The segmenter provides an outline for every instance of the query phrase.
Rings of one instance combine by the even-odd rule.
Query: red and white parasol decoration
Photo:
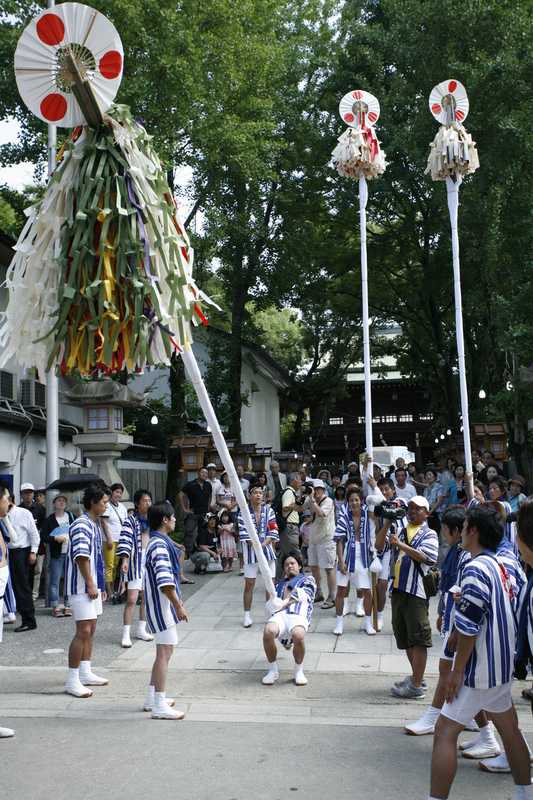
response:
[[[68,128],[86,124],[86,119],[72,91],[73,80],[66,58],[71,55],[82,77],[89,81],[101,111],[105,111],[113,102],[121,83],[123,68],[123,48],[119,35],[112,23],[102,14],[94,9],[79,3],[63,3],[39,15],[27,26],[19,40],[15,54],[15,72],[17,85],[21,96],[28,108],[43,121]]]
[[[347,130],[339,137],[337,145],[332,154],[333,163],[340,175],[357,179],[363,176],[368,179],[373,179],[383,173],[386,167],[385,155],[380,149],[378,140],[373,128],[380,116],[380,107],[377,98],[368,92],[358,89],[347,93],[339,103],[339,113],[342,119],[348,126]]]
[[[472,474],[472,460],[470,436],[468,391],[467,387],[464,342],[458,225],[459,190],[464,175],[473,173],[480,165],[475,143],[462,124],[469,111],[469,103],[465,87],[458,80],[450,79],[439,84],[433,88],[429,98],[429,105],[431,113],[441,126],[434,140],[431,144],[426,173],[430,173],[433,180],[438,181],[445,180],[451,229],[456,331],[462,420],[466,471]]]

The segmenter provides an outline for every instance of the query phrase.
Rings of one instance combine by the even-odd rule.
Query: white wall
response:
[[[32,482],[36,488],[44,487],[46,476],[46,440],[44,435],[38,434],[30,434],[23,443],[25,430],[8,430],[3,427],[0,431],[0,474],[8,474],[13,476],[15,495],[18,500],[20,484],[26,482]],[[60,466],[67,466],[70,461],[80,462],[80,450],[71,443],[60,441],[58,452],[60,459]]]

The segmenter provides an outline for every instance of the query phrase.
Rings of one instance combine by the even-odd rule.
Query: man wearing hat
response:
[[[360,475],[359,466],[354,460],[348,464],[347,471],[342,477],[342,481],[341,482],[343,486],[350,480],[359,479]]]
[[[423,579],[429,568],[437,563],[439,546],[437,533],[429,527],[427,520],[429,513],[429,502],[424,496],[415,496],[409,501],[407,514],[408,524],[396,535],[391,535],[389,539],[392,551],[393,565],[393,580],[391,601],[392,613],[392,625],[398,649],[405,650],[411,666],[412,674],[406,680],[396,683],[391,690],[393,696],[411,699],[421,699],[426,695],[422,685],[427,659],[427,649],[432,646],[432,635],[428,612],[428,599],[425,592]]]
[[[516,474],[509,480],[508,489],[508,501],[511,507],[512,513],[517,513],[520,506],[527,498],[526,494],[524,492],[526,485],[525,479],[520,475]]]
[[[336,586],[335,566],[336,562],[336,545],[334,540],[335,526],[335,519],[334,502],[328,495],[324,482],[317,478],[313,482],[313,490],[305,502],[305,508],[310,510],[314,517],[309,529],[308,562],[317,586],[316,602],[323,601],[322,608],[330,609],[335,606]],[[321,568],[325,571],[327,580],[328,592],[326,599],[322,595],[321,586]]]

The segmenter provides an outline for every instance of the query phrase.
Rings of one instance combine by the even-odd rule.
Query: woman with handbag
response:
[[[71,616],[66,589],[63,603],[59,603],[59,591],[61,579],[64,575],[65,562],[69,539],[69,528],[75,517],[67,508],[67,498],[63,495],[57,495],[53,500],[54,512],[44,521],[41,533],[43,542],[49,547],[50,557],[49,562],[48,595],[47,605],[52,608],[52,616],[57,617]]]

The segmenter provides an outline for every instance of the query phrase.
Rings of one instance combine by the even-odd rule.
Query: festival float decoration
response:
[[[112,105],[122,78],[123,50],[118,33],[106,17],[83,3],[63,3],[38,15],[22,34],[15,55],[15,72],[21,96],[30,110],[45,122],[73,129],[59,154],[59,162],[40,201],[26,211],[27,219],[7,273],[8,305],[0,322],[1,363],[13,356],[25,367],[36,367],[42,380],[49,369],[61,374],[94,377],[122,372],[142,372],[146,366],[169,364],[173,353],[179,352],[194,387],[242,513],[270,597],[276,596],[272,578],[242,489],[192,349],[192,326],[208,323],[203,309],[212,302],[196,285],[192,276],[193,252],[150,135],[124,105]]]
[[[429,105],[432,115],[440,124],[440,128],[431,145],[426,171],[434,181],[445,181],[446,185],[451,231],[457,346],[463,435],[465,456],[465,464],[467,472],[472,473],[472,460],[470,436],[469,411],[464,344],[458,227],[459,190],[464,176],[475,172],[479,167],[479,159],[475,143],[462,124],[469,112],[469,102],[465,87],[456,79],[449,79],[434,87],[429,98]]]

